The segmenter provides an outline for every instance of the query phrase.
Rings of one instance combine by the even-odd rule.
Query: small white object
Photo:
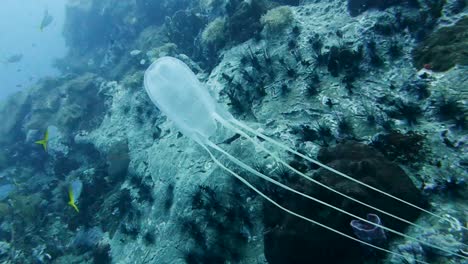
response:
[[[141,59],[143,60],[140,60],[140,65],[142,65],[146,64],[146,60],[145,59]]]
[[[132,50],[130,53],[131,56],[136,56],[140,54],[142,52],[139,50]]]

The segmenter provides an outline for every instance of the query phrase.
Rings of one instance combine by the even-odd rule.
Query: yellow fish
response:
[[[45,133],[44,139],[37,141],[35,143],[43,146],[45,151],[47,151],[47,146],[49,137],[49,133],[48,128]]]
[[[72,187],[70,185],[68,193],[69,195],[69,200],[68,204],[75,209],[75,211],[79,213],[79,210],[76,204],[75,205],[75,201]]]
[[[76,204],[81,194],[82,189],[83,185],[81,181],[77,179],[74,179],[69,185],[68,193],[69,197],[69,200],[68,205],[69,205],[76,210],[75,211],[79,213],[79,209]]]

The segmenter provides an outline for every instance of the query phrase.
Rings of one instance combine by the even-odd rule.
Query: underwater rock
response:
[[[35,193],[30,195],[20,195],[18,194],[11,197],[10,201],[13,212],[12,212],[16,217],[15,221],[18,222],[14,225],[16,226],[15,232],[18,237],[23,237],[32,229],[38,228],[42,222],[37,220],[44,218],[44,211],[41,205],[41,203],[43,200],[39,193]]]
[[[432,182],[428,182],[424,183],[423,188],[424,192],[429,194],[436,193],[441,193],[450,195],[455,198],[460,197],[466,197],[467,193],[467,183],[465,178],[459,177],[455,175],[449,175],[444,178],[436,179]]]
[[[131,39],[138,35],[142,28],[140,20],[144,20],[144,17],[137,13],[137,7],[135,1],[127,1],[105,0],[98,1],[92,0],[76,0],[67,2],[65,10],[66,14],[63,33],[66,45],[69,49],[66,57],[59,60],[54,65],[63,72],[84,73],[91,71],[110,74],[114,72],[114,69],[129,48],[127,39]]]
[[[167,43],[163,45],[156,48],[154,48],[147,52],[146,54],[149,59],[153,61],[161,57],[166,56],[172,56],[176,55],[177,45],[173,43]]]
[[[0,241],[0,258],[2,258],[7,257],[10,251],[11,247],[9,243],[2,241]]]
[[[46,252],[45,253],[46,247],[46,245],[42,244],[32,249],[32,256],[36,263],[40,264],[49,262],[52,258],[51,255]]]
[[[82,250],[89,250],[94,248],[103,238],[104,234],[102,230],[98,227],[93,227],[88,229],[84,228],[80,229],[76,234],[71,244],[72,247],[78,248]]]
[[[185,0],[160,0],[156,1],[152,0],[136,0],[136,5],[138,14],[141,18],[145,24],[160,24],[164,22],[164,18],[171,15],[175,12],[179,10],[184,10],[189,7],[191,3],[197,1]]]
[[[392,131],[385,134],[378,134],[374,139],[371,145],[380,151],[388,159],[392,161],[397,161],[405,164],[424,160],[424,144],[425,136],[421,134],[417,133],[413,131],[409,131],[405,134],[398,131]]]
[[[291,25],[294,19],[294,16],[290,7],[286,6],[282,6],[270,10],[265,14],[261,18],[261,22],[263,26],[268,33],[273,35],[281,33],[287,26]]]
[[[10,206],[5,202],[0,202],[0,220],[3,220],[4,217],[8,216],[8,215],[10,212]],[[5,230],[4,225],[5,222],[2,222],[2,225],[0,225],[0,238],[6,237],[3,235],[7,232],[4,231],[8,231],[9,233],[9,230]]]
[[[205,17],[190,10],[180,10],[170,17],[166,17],[165,26],[167,30],[168,37],[172,43],[175,43],[180,50],[184,53],[191,56],[194,52],[197,47],[194,44],[197,36],[199,32],[203,29],[207,22]]]
[[[265,255],[270,264],[295,263],[310,263],[312,259],[317,263],[363,263],[364,259],[363,249],[360,244],[293,216],[287,214],[265,201],[263,216],[266,230],[271,230],[264,235]],[[318,159],[324,164],[343,172],[352,177],[417,205],[424,206],[423,197],[403,170],[397,165],[389,161],[375,149],[364,144],[348,141],[335,147],[323,148],[319,151]],[[396,215],[401,216],[411,221],[415,220],[419,212],[389,198],[378,194],[364,187],[326,170],[320,168],[315,175],[317,180],[337,190],[371,205]],[[327,207],[286,192],[279,192],[277,199],[287,208],[317,221],[325,224],[349,235],[354,236],[353,231],[349,224],[352,218]],[[300,179],[292,187],[337,207],[363,217],[368,214],[370,209],[362,206],[304,180]],[[386,227],[402,231],[406,224],[386,216],[381,216]]]
[[[47,146],[47,152],[54,157],[61,156],[67,156],[69,151],[69,146],[66,144],[64,135],[63,134],[56,126],[49,126],[47,129],[49,136],[49,138]]]
[[[419,243],[415,242],[405,242],[407,243],[398,246],[398,251],[405,256],[405,262],[403,263],[414,264],[419,263],[415,260],[422,261],[427,261],[425,257],[425,253],[422,246]],[[395,263],[395,264],[403,262],[401,261],[403,260],[399,257],[392,256],[391,259],[391,263]]]
[[[266,2],[262,0],[256,1],[250,1],[250,3],[246,1],[241,2],[233,8],[234,11],[231,16],[228,17],[228,34],[231,40],[236,43],[244,42],[260,32],[262,27],[260,21],[261,16],[267,11],[267,6]]]
[[[465,11],[464,10],[468,4],[468,1],[464,0],[454,0],[452,1],[448,1],[446,5],[446,7],[449,13],[452,14],[457,14],[463,11]]]
[[[468,17],[465,17],[452,26],[442,28],[431,34],[413,50],[412,54],[414,65],[419,69],[424,67],[436,71],[446,71],[458,64],[463,65],[468,65],[468,55],[466,51],[468,50],[468,29]]]
[[[114,180],[114,179],[119,178],[126,174],[130,160],[129,154],[128,143],[125,139],[120,141],[114,142],[112,146],[111,145],[108,154],[107,152],[107,157],[108,173],[109,177]]]
[[[68,1],[66,7],[66,18],[63,33],[67,46],[71,48],[75,51],[80,51],[84,53],[99,47],[106,46],[110,43],[112,39],[131,37],[132,27],[125,24],[126,20],[121,18],[125,18],[135,11],[136,7],[133,1],[119,1],[111,0],[91,1],[87,0],[85,1]]]
[[[8,197],[16,188],[15,185],[11,184],[0,185],[0,201],[2,201]]]
[[[203,31],[201,37],[202,37],[202,41],[205,45],[222,46],[225,41],[226,37],[226,20],[223,18],[217,18],[208,24]]]
[[[399,5],[405,5],[416,8],[420,6],[417,0],[376,0],[378,1],[372,0],[348,0],[347,6],[349,12],[351,16],[356,16],[370,9],[374,8],[380,10],[384,10],[392,6]]]
[[[94,248],[92,253],[93,259],[93,264],[112,264],[111,248],[110,244],[101,242]]]
[[[363,47],[359,46],[356,51],[350,48],[336,46],[332,46],[328,54],[328,61],[327,66],[328,70],[332,76],[337,77],[340,73],[344,71],[349,72],[346,74],[353,76],[358,75],[359,71],[359,66],[363,58]]]
[[[32,98],[30,98],[28,93],[24,92],[19,92],[12,96],[11,96],[3,101],[0,105],[0,118],[1,122],[0,131],[0,143],[3,147],[6,144],[12,143],[17,141],[23,136],[20,131],[22,124],[19,120],[23,120],[29,111],[30,106],[28,102]]]
[[[4,174],[1,171],[10,165],[9,162],[9,158],[8,154],[3,151],[0,153],[0,179],[3,178]]]
[[[283,5],[297,6],[300,5],[301,0],[270,0],[273,2],[277,2]]]
[[[72,79],[52,80],[47,80],[40,84],[35,90],[31,91],[31,96],[35,98],[41,98],[41,100],[35,100],[31,102],[30,109],[23,122],[23,130],[38,129],[44,131],[49,125],[53,125],[60,129],[60,134],[69,135],[70,132],[78,130],[85,130],[93,128],[100,124],[104,116],[105,110],[104,98],[99,90],[102,79],[93,73],[84,74]],[[54,92],[50,92],[52,88]]]

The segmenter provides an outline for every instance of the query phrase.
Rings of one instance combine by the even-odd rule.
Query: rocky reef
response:
[[[449,224],[389,199],[263,142],[292,167],[324,184],[425,227],[423,231],[337,196],[287,171],[273,159],[231,131],[221,130],[215,141],[232,155],[279,181],[361,217],[375,213],[385,226],[421,240],[466,255],[466,231],[468,150],[466,29],[467,13],[465,2],[454,0],[369,1],[225,0],[164,0],[158,1],[74,0],[68,2],[64,35],[70,52],[54,64],[61,72],[61,77],[45,79],[0,103],[0,139],[3,149],[0,156],[0,259],[6,263],[328,263],[462,263],[466,260],[434,249],[400,236],[387,234],[385,247],[406,257],[397,257],[372,251],[360,244],[283,212],[220,169],[199,145],[185,137],[151,102],[143,87],[143,73],[151,63],[162,56],[174,56],[187,64],[221,105],[239,119],[269,136],[355,178],[452,220]],[[256,187],[285,206],[354,237],[350,217],[276,187],[245,172],[240,174]],[[36,143],[47,131],[49,144],[46,150]],[[223,159],[234,171],[239,169]],[[79,183],[79,192],[72,183]]]

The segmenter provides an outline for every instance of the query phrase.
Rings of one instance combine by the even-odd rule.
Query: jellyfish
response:
[[[364,223],[359,220],[352,220],[350,224],[352,228],[354,233],[358,238],[362,240],[373,244],[382,245],[386,242],[386,235],[384,230],[374,225],[370,225],[366,223]],[[380,219],[377,215],[373,214],[367,214],[367,219],[373,222],[381,225],[382,223]]]
[[[233,117],[225,108],[218,104],[188,66],[184,62],[172,57],[161,57],[149,66],[144,75],[144,87],[151,100],[174,124],[183,135],[193,140],[202,147],[219,167],[236,178],[259,195],[283,211],[342,236],[372,248],[397,256],[404,257],[404,255],[349,235],[312,219],[308,218],[281,205],[265,194],[254,186],[235,171],[229,168],[218,159],[215,153],[222,155],[240,168],[264,180],[291,192],[350,216],[368,225],[377,227],[381,229],[419,243],[462,258],[466,257],[443,247],[423,241],[387,227],[378,222],[361,217],[323,201],[301,192],[271,178],[241,161],[223,149],[211,140],[217,131],[219,127],[223,127],[243,137],[253,144],[256,148],[268,154],[277,162],[305,179],[345,198],[420,229],[424,228],[403,218],[387,212],[343,193],[308,176],[289,165],[276,154],[257,142],[254,137],[260,138],[283,150],[293,154],[349,180],[414,208],[420,211],[442,220],[449,221],[450,220],[351,177],[293,149],[284,144],[261,133]],[[416,260],[421,264],[426,262]]]

